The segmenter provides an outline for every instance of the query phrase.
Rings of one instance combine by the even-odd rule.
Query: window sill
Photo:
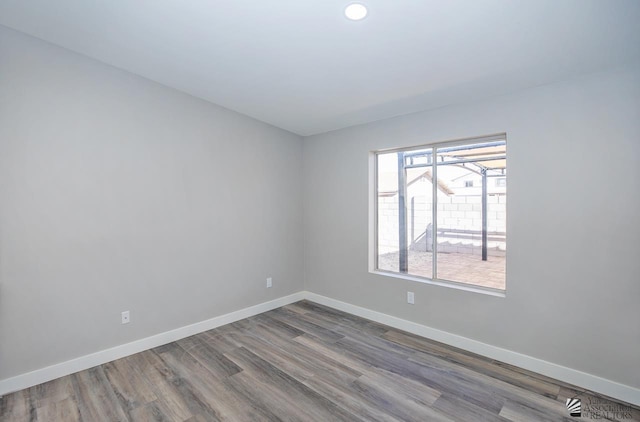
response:
[[[398,279],[423,283],[431,285],[439,286],[477,293],[498,297],[506,297],[506,290],[501,290],[455,282],[442,280],[434,280],[417,276],[381,270],[371,270],[370,273],[382,276],[390,277]]]

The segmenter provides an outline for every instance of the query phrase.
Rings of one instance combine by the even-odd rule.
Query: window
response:
[[[375,153],[375,267],[378,271],[401,274],[452,285],[472,286],[481,290],[501,292],[505,290],[506,242],[506,135],[500,135],[389,151],[380,151]]]

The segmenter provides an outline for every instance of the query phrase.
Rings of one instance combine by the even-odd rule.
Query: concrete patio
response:
[[[505,266],[506,256],[489,256],[487,261],[482,261],[481,257],[477,255],[461,253],[448,253],[438,252],[438,279],[451,281],[498,289],[505,289]],[[432,252],[410,250],[408,258],[409,274],[432,279]],[[399,252],[394,252],[379,255],[378,268],[382,270],[398,272]]]

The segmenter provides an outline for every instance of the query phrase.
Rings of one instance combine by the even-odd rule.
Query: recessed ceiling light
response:
[[[367,15],[367,9],[365,5],[358,3],[353,3],[348,5],[345,9],[345,15],[348,19],[356,21],[364,19]]]

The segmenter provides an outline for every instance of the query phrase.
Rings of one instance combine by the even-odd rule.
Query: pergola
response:
[[[434,228],[433,232],[437,234],[437,219],[435,215],[437,208],[437,188],[438,184],[437,173],[438,167],[443,165],[460,167],[482,176],[481,212],[482,217],[482,260],[487,261],[487,245],[488,241],[487,222],[487,182],[490,177],[504,177],[506,173],[506,140],[502,139],[477,144],[424,149],[417,151],[402,151],[398,153],[399,240],[400,245],[399,258],[399,272],[408,272],[407,210],[406,206],[407,184],[407,170],[413,168],[432,167],[433,183],[433,192],[432,223]],[[433,236],[433,251],[437,254],[437,245],[436,236]]]

